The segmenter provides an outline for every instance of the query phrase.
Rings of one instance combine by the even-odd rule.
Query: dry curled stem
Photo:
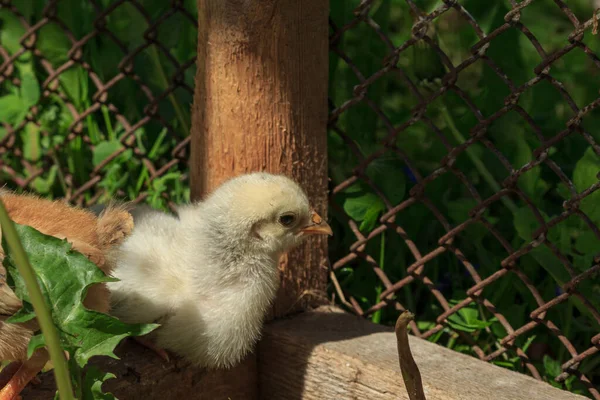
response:
[[[408,323],[414,319],[414,315],[408,311],[404,311],[397,320],[395,327],[395,332],[397,340],[398,354],[400,367],[403,378],[410,400],[426,400],[422,384],[421,375],[410,350],[408,335]]]

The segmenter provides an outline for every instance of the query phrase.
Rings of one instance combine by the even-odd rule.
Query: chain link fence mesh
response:
[[[600,212],[600,144],[599,115],[600,63],[592,9],[584,18],[561,0],[541,1],[561,23],[551,34],[553,41],[536,24],[535,1],[369,1],[331,3],[330,111],[329,124],[332,226],[337,230],[331,245],[331,296],[357,314],[387,324],[406,306],[418,316],[410,328],[415,335],[531,375],[600,399],[600,282]],[[195,1],[94,0],[0,1],[0,179],[10,187],[36,192],[86,206],[117,196],[163,208],[188,199],[187,178],[188,137],[195,68],[196,20]]]
[[[193,7],[179,0],[168,3],[140,1],[98,1],[82,2],[54,0],[23,2],[2,1],[1,8],[3,17],[0,77],[4,97],[3,128],[0,134],[0,150],[2,154],[2,179],[19,188],[63,196],[69,201],[81,205],[90,205],[110,196],[127,197],[138,202],[154,196],[153,204],[163,206],[185,194],[179,185],[185,184],[190,122],[189,107],[193,94],[197,18]]]
[[[411,17],[392,19],[392,23],[410,25],[409,33],[399,39],[388,15],[394,11],[374,1],[364,1],[355,9],[331,21],[331,50],[340,65],[338,81],[353,80],[352,92],[331,105],[329,125],[338,144],[353,153],[351,173],[333,175],[332,208],[353,234],[342,243],[349,244],[350,252],[333,250],[331,279],[337,298],[356,314],[381,320],[380,310],[410,308],[418,315],[433,314],[428,323],[411,323],[412,332],[419,337],[441,342],[446,335],[448,346],[504,366],[516,359],[534,378],[563,382],[578,379],[586,389],[581,392],[600,400],[597,370],[600,346],[598,298],[600,262],[597,206],[600,172],[599,127],[592,123],[598,115],[600,60],[590,46],[591,30],[598,26],[590,8],[585,20],[580,20],[563,0],[543,2],[543,6],[563,18],[562,44],[547,43],[546,38],[555,31],[529,30],[531,0],[503,2],[438,1],[426,12],[422,2],[407,0],[401,10]],[[578,88],[565,84],[559,79],[583,64],[593,86],[591,95],[572,97],[568,91]],[[562,124],[548,127],[541,109],[530,102],[541,102],[553,95],[557,102],[542,105],[563,116]],[[369,37],[371,64],[366,64],[349,42]],[[575,143],[584,154],[579,161],[554,156]],[[368,298],[356,281],[374,282],[380,292],[375,301]],[[381,100],[378,95],[394,84],[401,107]],[[571,326],[575,317],[588,328],[584,342]],[[361,122],[373,117],[371,140],[364,138]],[[562,187],[563,195],[551,198],[553,190],[537,184],[543,181]],[[535,62],[528,71],[520,53],[525,51]],[[535,340],[539,335],[550,335],[551,349]],[[585,249],[577,244],[585,234],[591,245]],[[451,35],[469,36],[453,46]],[[550,354],[563,360],[553,365]],[[488,17],[485,21],[475,19],[475,13]],[[392,188],[381,176],[395,182]],[[398,269],[391,261],[406,266]],[[454,201],[440,200],[445,195]],[[577,52],[577,59],[567,58]]]

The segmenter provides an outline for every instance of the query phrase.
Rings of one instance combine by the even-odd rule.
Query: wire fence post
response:
[[[321,213],[327,213],[327,141],[326,137],[328,65],[328,2],[321,0],[249,1],[227,0],[198,0],[199,20],[197,73],[192,117],[190,173],[192,199],[198,199],[228,178],[242,173],[261,171],[284,174],[293,178],[306,189],[312,205]],[[273,311],[274,316],[281,316],[307,307],[325,296],[327,273],[325,266],[326,240],[314,238],[281,260],[281,286]]]

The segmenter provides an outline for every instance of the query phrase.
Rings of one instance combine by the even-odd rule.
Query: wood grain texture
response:
[[[91,364],[99,367],[102,371],[111,372],[116,375],[116,379],[109,380],[103,386],[104,391],[111,392],[120,400],[132,400],[139,399],[148,400],[183,399],[206,400],[256,400],[257,377],[255,371],[256,359],[253,355],[232,370],[208,371],[192,367],[180,359],[175,359],[168,363],[158,358],[156,354],[131,340],[127,340],[120,345],[116,353],[122,360],[116,360],[105,357],[92,360]],[[21,393],[24,400],[52,400],[56,391],[53,373],[49,372],[41,375],[42,384],[34,386],[30,385]]]
[[[322,307],[315,311],[269,323],[258,349],[258,355],[250,357],[238,367],[227,371],[208,372],[191,367],[177,359],[167,365],[152,352],[132,341],[127,341],[120,346],[117,353],[121,360],[102,358],[91,361],[105,371],[112,372],[118,377],[105,383],[104,388],[123,400],[141,399],[146,400],[182,399],[215,400],[254,400],[258,398],[266,400],[409,400],[398,365],[395,334],[393,330],[341,312],[333,307]],[[429,342],[410,336],[410,346],[415,360],[421,372],[425,394],[428,400],[584,400],[584,397],[559,390],[537,380],[449,350]],[[55,393],[53,373],[41,375],[42,384],[34,387],[30,386],[23,393],[23,400],[51,400]],[[260,395],[253,389],[259,387]]]
[[[308,312],[294,318],[272,322],[267,326],[264,338],[259,345],[258,359],[260,394],[260,399],[295,400],[349,399],[358,400],[388,400],[409,399],[399,368],[395,334],[392,328],[377,325],[326,306],[315,312]],[[484,399],[505,400],[584,400],[584,397],[554,388],[548,384],[453,351],[410,335],[410,348],[421,373],[425,395],[428,400],[480,400]]]
[[[310,201],[320,215],[325,217],[327,206],[327,152],[326,141],[328,57],[328,0],[198,0],[199,20],[198,60],[193,110],[190,170],[192,198],[199,199],[228,178],[242,173],[261,171],[284,174],[293,178],[307,191]],[[272,314],[279,316],[303,309],[318,300],[326,289],[326,238],[312,238],[304,245],[281,260],[282,283]]]

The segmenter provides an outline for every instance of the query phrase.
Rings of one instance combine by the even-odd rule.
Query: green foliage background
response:
[[[21,83],[5,82],[0,89],[0,119],[14,126],[23,124],[16,137],[22,154],[4,152],[0,157],[24,180],[39,166],[48,170],[31,181],[29,189],[54,198],[84,184],[94,169],[104,177],[83,196],[90,202],[101,188],[110,196],[134,198],[147,193],[146,202],[164,209],[167,197],[177,203],[189,199],[185,165],[179,162],[153,181],[143,157],[159,168],[172,159],[172,153],[189,132],[191,93],[181,88],[160,100],[156,115],[137,129],[133,146],[106,164],[111,153],[123,147],[119,141],[126,129],[105,104],[88,114],[80,126],[90,143],[77,138],[62,147],[74,122],[67,101],[81,114],[95,102],[96,87],[83,68],[76,64],[62,72],[56,92],[46,95],[39,85],[49,77],[36,57],[28,50],[19,57],[14,75]],[[338,134],[343,131],[365,157],[378,150],[389,129],[368,103],[380,109],[395,128],[410,119],[418,100],[398,74],[388,73],[369,86],[365,99],[344,112],[329,133],[329,161],[332,186],[351,176],[359,160]],[[163,21],[156,32],[156,40],[163,45],[146,47],[133,58],[133,71],[138,78],[127,77],[108,91],[108,100],[133,124],[143,120],[148,102],[140,86],[145,85],[157,96],[166,90],[179,65],[196,56],[196,28],[183,13],[177,12]],[[140,0],[124,3],[107,13],[105,29],[123,44],[121,48],[106,32],[93,37],[83,47],[82,58],[105,84],[118,74],[121,59],[144,44],[149,21],[157,21],[172,7],[168,1]],[[416,170],[412,172],[395,153],[389,152],[369,165],[366,175],[394,206],[408,198],[416,172],[425,177],[437,169],[447,151],[436,132],[421,121],[405,129],[393,142],[408,156]],[[386,205],[363,180],[335,196],[331,213],[335,232],[330,246],[332,263],[345,255],[356,238],[345,222],[350,215],[365,233],[376,227]],[[470,346],[457,332],[465,332],[489,355],[508,333],[488,310],[474,303],[448,318],[448,326],[428,339],[463,353],[473,354]],[[517,87],[535,77],[534,69],[542,60],[527,37],[514,26],[492,40],[486,54]],[[516,170],[534,159],[534,150],[542,145],[527,121],[513,111],[494,121],[485,135]],[[518,104],[531,116],[546,140],[561,132],[574,114],[561,92],[545,80],[521,94]],[[553,64],[549,74],[560,82],[580,109],[599,97],[600,71],[580,47],[574,49]],[[549,156],[581,192],[597,182],[600,158],[583,135],[572,134],[549,150]],[[549,54],[566,46],[574,26],[553,0],[536,0],[522,10],[521,20]],[[528,244],[539,224],[522,198],[510,197],[493,203],[483,215],[515,250]],[[580,272],[590,267],[600,248],[600,240],[581,218],[573,216],[551,228],[548,238]],[[460,73],[457,83],[487,118],[503,107],[510,88],[481,59]],[[509,173],[494,153],[478,142],[459,155],[454,166],[463,173],[484,199],[492,196]],[[545,163],[526,172],[517,183],[546,219],[558,216],[572,193]],[[449,90],[426,108],[425,114],[453,147],[468,139],[477,119],[457,94]],[[390,50],[373,28],[362,22],[344,33],[338,46],[366,78],[380,70]],[[539,306],[518,276],[508,274],[485,289],[483,293],[516,330],[531,320],[528,314]],[[485,227],[473,223],[453,241],[484,279],[497,271],[508,253]],[[454,174],[446,173],[429,183],[424,194],[454,227],[467,220],[476,200]],[[453,9],[437,18],[427,32],[456,66],[471,55],[470,49],[478,40],[473,27]],[[571,358],[567,350],[545,326],[541,325],[516,339],[546,380],[551,381],[560,373],[560,364]],[[546,302],[561,293],[560,285],[570,278],[564,266],[544,245],[518,260],[518,267],[533,282]],[[401,54],[398,64],[424,96],[439,87],[439,80],[446,72],[437,54],[421,42]],[[426,274],[452,304],[462,301],[473,282],[459,258],[447,251],[426,264]],[[580,302],[571,300],[552,308],[548,314],[580,353],[591,346],[590,340],[600,329]],[[446,230],[426,206],[418,202],[399,213],[396,222],[403,227],[423,255],[433,250]],[[368,13],[395,47],[410,39],[413,20],[405,0],[374,0]],[[415,261],[401,236],[387,232],[370,241],[366,249],[394,282],[406,276],[406,268]],[[382,286],[367,262],[359,261],[335,273],[342,286],[365,310],[378,302]],[[93,30],[98,12],[108,10],[114,1],[60,0],[56,16],[78,41]],[[425,285],[417,281],[394,296],[416,314],[420,330],[432,329],[442,308]],[[330,98],[335,107],[352,98],[360,79],[340,56],[330,53]],[[35,47],[55,68],[66,63],[71,44],[58,23],[42,27]],[[512,5],[504,0],[460,0],[486,34],[501,26]],[[1,9],[0,43],[12,54],[20,49],[24,30],[12,10]],[[351,21],[359,0],[331,0],[331,19],[338,28]],[[41,19],[45,0],[13,1],[25,20],[34,23]],[[600,227],[600,190],[580,202],[581,209]],[[596,143],[600,143],[600,112],[593,110],[580,123]],[[600,358],[597,354],[582,362],[578,368],[600,387]],[[582,22],[593,14],[590,0],[570,0],[567,5]],[[578,289],[599,309],[600,284],[596,276]],[[515,351],[510,350],[492,362],[504,367],[526,372]],[[368,316],[377,323],[392,324],[398,313],[390,308]],[[596,54],[600,54],[600,39],[587,31],[583,42]],[[413,1],[427,13],[444,3],[438,0]],[[589,394],[573,376],[563,386],[575,392]],[[193,88],[194,64],[182,73],[182,82]],[[33,105],[37,105],[36,124],[24,122]],[[183,7],[195,18],[195,0],[184,0]],[[10,132],[0,126],[0,141]],[[61,148],[49,158],[53,145]],[[12,185],[6,173],[0,177]]]

